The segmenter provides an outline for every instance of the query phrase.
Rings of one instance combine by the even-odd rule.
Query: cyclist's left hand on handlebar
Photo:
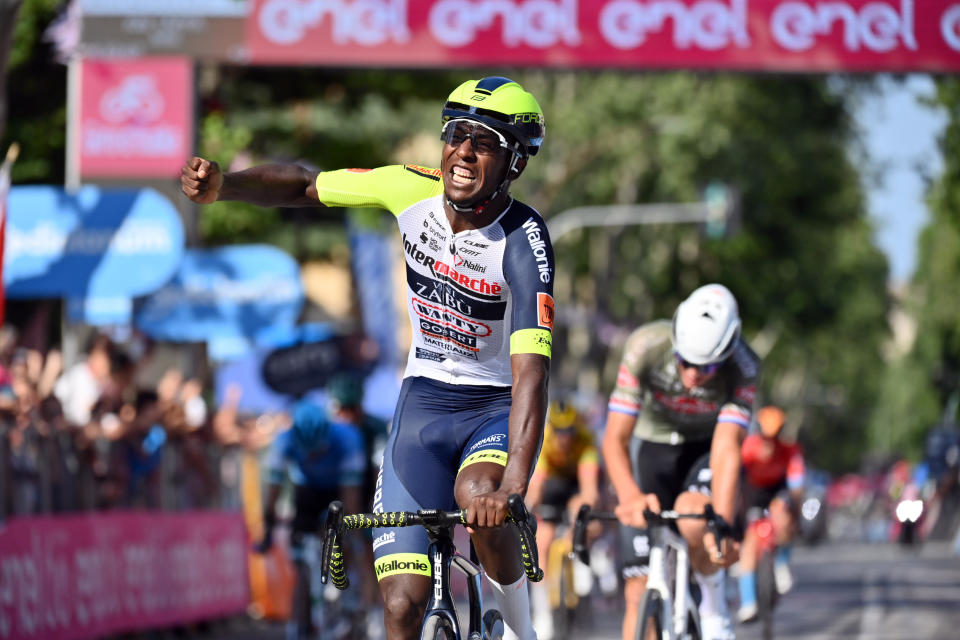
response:
[[[476,495],[470,501],[467,507],[467,518],[466,523],[468,532],[474,533],[476,529],[498,527],[502,525],[506,519],[509,512],[508,505],[509,493],[498,490],[482,494]]]
[[[703,542],[704,548],[707,553],[710,560],[713,564],[726,568],[735,563],[739,558],[740,544],[727,536],[722,536],[722,546],[719,550],[723,554],[718,556],[718,549],[716,541],[712,532],[708,531],[704,535]]]

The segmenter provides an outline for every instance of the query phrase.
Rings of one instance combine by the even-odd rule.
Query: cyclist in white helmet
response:
[[[721,284],[708,284],[697,289],[679,305],[671,321],[659,320],[639,327],[629,336],[609,404],[607,424],[602,448],[607,468],[619,501],[617,512],[622,524],[626,609],[623,627],[623,640],[634,639],[638,605],[645,590],[649,545],[642,511],[673,508],[681,512],[699,513],[708,502],[730,524],[734,519],[740,467],[740,446],[751,420],[760,359],[741,338],[741,324],[737,303],[731,292]],[[734,637],[732,622],[724,596],[724,569],[737,559],[736,545],[724,539],[722,559],[717,559],[717,544],[700,520],[684,520],[678,527],[690,547],[691,562],[702,593],[700,609],[704,640],[724,640]]]

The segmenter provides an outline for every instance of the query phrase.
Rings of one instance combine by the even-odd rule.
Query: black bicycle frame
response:
[[[430,543],[428,554],[431,560],[433,589],[423,619],[422,629],[430,617],[439,616],[448,620],[455,631],[457,640],[462,638],[457,614],[450,587],[451,568],[455,567],[466,576],[468,589],[469,619],[467,638],[471,640],[474,636],[480,638],[482,631],[481,569],[457,550],[452,539],[452,530],[446,527],[442,528],[426,527]]]

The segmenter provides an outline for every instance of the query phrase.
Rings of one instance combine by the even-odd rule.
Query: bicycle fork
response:
[[[427,606],[425,618],[438,615],[447,619],[455,631],[457,640],[462,638],[450,589],[450,568],[455,567],[467,577],[469,612],[469,622],[467,640],[481,640],[482,626],[481,570],[459,552],[449,538],[441,537],[431,543],[428,552],[433,570],[433,582],[430,600]]]
[[[693,620],[695,624],[700,617],[690,595],[689,585],[690,563],[686,542],[682,537],[666,527],[658,527],[651,531],[651,535],[654,539],[651,547],[649,563],[650,572],[648,576],[647,589],[655,589],[661,593],[663,610],[669,623],[664,625],[664,630],[668,635],[669,640],[681,640],[688,637],[688,620]],[[676,564],[672,581],[668,573],[668,564],[672,559]]]

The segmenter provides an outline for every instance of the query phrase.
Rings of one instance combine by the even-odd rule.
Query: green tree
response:
[[[56,16],[62,0],[0,0],[0,70],[6,69],[6,74],[0,74],[0,148],[5,150],[12,141],[19,141],[22,151],[19,159],[13,168],[13,182],[18,183],[35,182],[62,183],[65,169],[66,109],[66,68],[55,61],[51,46],[43,40],[43,33]],[[9,90],[6,100],[6,121],[4,117],[4,79]],[[12,27],[12,39],[4,39]]]
[[[949,121],[940,143],[944,165],[942,174],[933,185],[928,199],[931,219],[919,237],[917,266],[905,304],[916,323],[916,339],[910,352],[892,366],[884,385],[883,402],[876,416],[873,433],[877,448],[919,456],[928,429],[941,420],[956,423],[958,416],[946,414],[947,407],[956,407],[956,397],[960,392],[960,302],[956,294],[960,270],[960,80],[944,77],[937,80],[936,104],[945,109]]]

